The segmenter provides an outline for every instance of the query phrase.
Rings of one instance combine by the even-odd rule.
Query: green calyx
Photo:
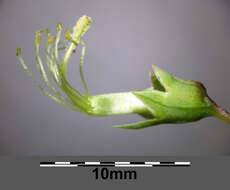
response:
[[[41,38],[42,30],[36,32],[35,49],[36,57],[36,61],[42,77],[47,85],[49,91],[42,87],[29,70],[21,56],[21,49],[17,48],[17,55],[22,66],[27,73],[44,94],[66,107],[75,111],[84,113],[93,116],[106,116],[126,114],[138,114],[147,120],[141,122],[119,126],[118,127],[128,129],[140,129],[165,123],[181,123],[197,121],[203,118],[212,116],[224,120],[230,124],[230,114],[225,110],[219,107],[214,101],[210,99],[205,88],[200,82],[180,79],[153,65],[154,72],[151,72],[152,87],[141,91],[137,91],[117,93],[105,94],[93,96],[90,94],[85,81],[82,69],[85,52],[85,45],[82,39],[83,35],[87,32],[90,27],[92,21],[90,17],[86,16],[82,16],[73,28],[72,34],[68,28],[65,33],[65,40],[61,40],[61,35],[63,27],[60,22],[57,27],[57,35],[51,38],[49,29],[46,30],[47,35],[45,43],[46,64],[50,75],[56,86],[51,85],[51,83],[39,54],[39,49]],[[66,74],[67,67],[70,57],[78,45],[82,46],[79,68],[81,78],[86,95],[73,88],[68,81]],[[58,52],[65,50],[64,57],[61,59]]]

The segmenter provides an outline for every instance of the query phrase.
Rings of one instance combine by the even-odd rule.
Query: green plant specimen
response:
[[[63,93],[59,92],[50,82],[39,54],[39,49],[42,31],[36,32],[35,49],[37,65],[44,80],[51,92],[46,91],[34,77],[24,62],[21,56],[21,51],[19,47],[17,50],[17,55],[21,64],[25,70],[44,94],[66,107],[78,112],[94,116],[106,116],[126,114],[137,114],[147,119],[141,122],[116,126],[117,127],[128,129],[140,129],[166,123],[181,123],[197,121],[205,117],[213,116],[223,120],[230,124],[230,114],[225,110],[219,107],[214,101],[210,99],[204,86],[199,82],[191,80],[185,80],[175,77],[154,65],[151,75],[152,87],[141,91],[136,91],[105,94],[93,96],[89,93],[83,74],[82,68],[85,52],[85,44],[81,38],[87,31],[90,27],[91,23],[91,18],[87,16],[82,16],[73,28],[73,33],[66,29],[65,36],[65,40],[61,40],[62,25],[59,23],[57,26],[57,36],[51,36],[50,32],[47,28],[46,33],[45,50],[47,67],[52,78]],[[69,83],[66,76],[67,65],[71,55],[75,50],[78,45],[82,45],[82,49],[79,67],[81,79],[86,93],[86,96],[73,88]],[[64,49],[65,51],[64,57],[61,59],[58,52]]]

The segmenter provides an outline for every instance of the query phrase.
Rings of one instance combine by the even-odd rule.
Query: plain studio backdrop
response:
[[[84,71],[90,92],[94,95],[104,93],[128,91],[145,89],[151,85],[149,74],[152,69],[150,65],[155,64],[176,76],[185,79],[191,79],[201,81],[206,87],[210,96],[221,106],[230,109],[230,1],[224,0],[187,0],[113,0],[19,0],[0,0],[0,97],[0,155],[120,155],[144,156],[169,155],[230,155],[230,125],[214,118],[206,118],[197,122],[177,125],[169,125],[165,124],[140,130],[128,130],[113,128],[113,125],[136,122],[144,119],[135,115],[128,115],[109,117],[92,117],[69,110],[42,94],[22,68],[16,56],[16,47],[21,46],[24,61],[44,86],[35,62],[34,43],[35,31],[49,27],[53,34],[56,34],[56,25],[59,21],[63,23],[64,29],[72,27],[80,16],[87,15],[93,18],[92,26],[83,38],[86,44],[86,53]],[[79,90],[83,89],[81,84],[78,70],[80,54],[79,47],[71,59],[68,68],[68,78],[72,86]],[[44,51],[40,50],[41,55],[44,59]]]

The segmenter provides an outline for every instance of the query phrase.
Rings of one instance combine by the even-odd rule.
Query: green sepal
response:
[[[155,126],[164,122],[162,119],[154,119],[156,118],[153,119],[144,121],[135,123],[127,124],[122,125],[114,126],[116,128],[129,129],[133,129],[138,130],[136,129],[141,129],[149,127]]]
[[[165,92],[166,91],[164,87],[160,82],[156,75],[154,75],[156,74],[152,72],[150,73],[153,89],[154,87],[154,90],[164,91]],[[147,89],[148,90],[151,88]],[[151,89],[152,91],[152,88]]]
[[[173,84],[175,79],[174,76],[173,76],[167,72],[161,69],[157,66],[156,65],[152,65],[154,72],[155,75],[159,81],[162,86],[163,84],[163,86],[166,90],[166,91],[170,89],[172,84]]]

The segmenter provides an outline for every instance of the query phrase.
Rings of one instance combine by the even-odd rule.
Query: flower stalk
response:
[[[225,110],[221,108],[209,97],[205,88],[200,82],[180,79],[153,65],[154,72],[151,73],[151,77],[152,87],[141,91],[136,91],[116,93],[104,94],[94,96],[90,95],[82,70],[85,53],[85,44],[82,39],[83,35],[87,32],[91,25],[91,18],[87,16],[82,16],[73,28],[73,33],[66,29],[65,36],[65,40],[61,40],[61,36],[63,28],[61,22],[57,26],[57,35],[52,37],[49,29],[46,29],[46,39],[44,48],[46,56],[46,62],[49,73],[53,81],[57,84],[56,87],[52,85],[44,67],[42,60],[39,55],[39,50],[41,39],[42,31],[36,32],[35,45],[36,62],[41,75],[48,87],[49,91],[42,87],[38,81],[34,77],[26,65],[21,55],[21,49],[17,48],[17,55],[22,66],[27,73],[43,93],[55,101],[72,110],[93,116],[106,116],[126,114],[138,114],[147,120],[136,123],[122,125],[117,127],[128,129],[140,129],[166,123],[182,123],[198,121],[203,118],[213,116],[225,121],[230,124],[230,114]],[[85,91],[85,95],[72,87],[68,81],[66,73],[70,57],[79,45],[82,47],[79,67],[81,80]],[[65,49],[63,60],[58,53]]]

